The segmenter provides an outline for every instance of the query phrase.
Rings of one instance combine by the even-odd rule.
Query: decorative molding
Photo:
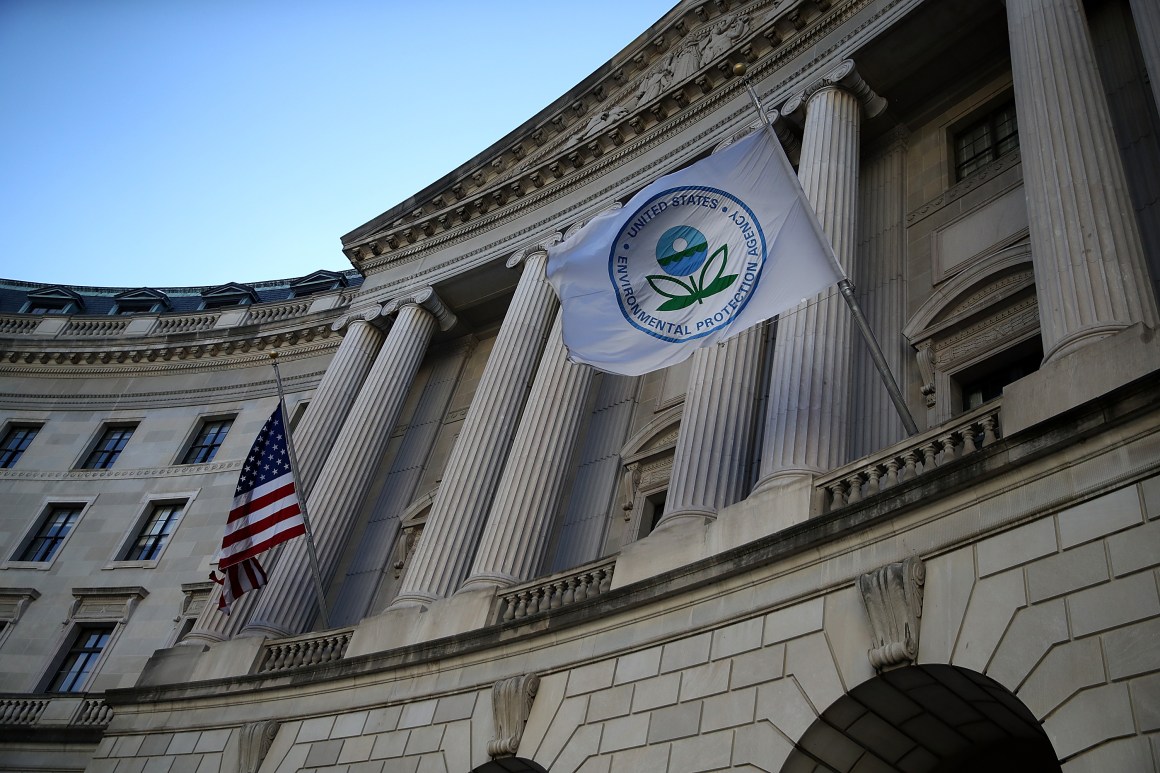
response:
[[[458,320],[456,316],[443,302],[432,287],[426,286],[395,298],[384,306],[382,312],[383,316],[396,314],[403,305],[414,305],[425,309],[433,315],[438,323],[441,331],[447,331],[454,327]]]
[[[29,605],[40,597],[40,592],[33,588],[27,587],[13,587],[11,588],[0,588],[0,621],[6,622],[11,626],[18,622]]]
[[[224,462],[214,462],[198,465],[175,465],[166,467],[126,469],[92,470],[42,471],[0,470],[0,480],[53,480],[62,481],[159,478],[172,477],[183,477],[239,470],[243,464],[241,460]]]
[[[859,576],[857,582],[873,631],[873,645],[867,654],[872,667],[878,672],[913,663],[917,659],[925,579],[925,566],[919,557],[912,556],[899,563],[893,563]]]
[[[820,78],[806,85],[802,92],[789,98],[781,109],[784,114],[801,123],[804,119],[804,110],[806,105],[813,96],[828,88],[839,88],[848,92],[859,100],[866,118],[872,119],[882,114],[887,106],[887,101],[875,92],[865,81],[857,71],[853,60],[846,59]]]
[[[69,609],[65,624],[75,621],[112,621],[126,623],[138,604],[150,593],[142,586],[122,586],[117,587],[73,588],[74,601]]]
[[[490,757],[495,758],[514,756],[517,752],[539,685],[539,677],[534,674],[526,674],[498,681],[493,685],[492,692],[493,713],[496,738],[488,743],[487,752]]]
[[[340,317],[331,324],[331,330],[334,332],[341,332],[353,322],[361,320],[361,321],[372,322],[378,318],[382,313],[383,308],[382,304],[374,303],[351,312]]]
[[[906,216],[907,226],[912,225],[924,219],[928,216],[959,199],[980,185],[999,175],[1009,169],[1021,164],[1021,152],[1018,148],[1009,152],[953,186],[940,195],[918,207]]]
[[[239,730],[238,764],[238,773],[257,773],[277,734],[280,724],[277,720],[272,719],[244,724]]]
[[[183,618],[196,617],[200,615],[209,599],[215,585],[213,581],[180,584],[183,596],[179,612],[173,622],[180,622]]]

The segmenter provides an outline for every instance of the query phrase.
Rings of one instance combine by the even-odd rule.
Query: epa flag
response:
[[[211,575],[211,579],[223,586],[218,606],[228,613],[231,603],[243,593],[266,585],[266,576],[256,556],[282,542],[307,533],[294,480],[283,417],[283,408],[280,400],[278,406],[263,426],[244,463],[240,474],[219,555],[219,570],[224,576]]]
[[[759,130],[712,156],[650,184],[622,208],[599,214],[577,232],[549,250],[548,278],[562,303],[564,341],[571,359],[615,374],[638,375],[681,362],[699,348],[728,338],[779,313],[842,279],[836,259],[780,146],[768,130]]]

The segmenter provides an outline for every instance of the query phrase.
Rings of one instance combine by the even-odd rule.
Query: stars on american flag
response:
[[[291,467],[282,420],[281,411],[276,411],[263,426],[243,465],[234,496],[241,495],[253,489],[290,472]]]

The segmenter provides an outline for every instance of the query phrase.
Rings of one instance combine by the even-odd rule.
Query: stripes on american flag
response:
[[[245,592],[265,585],[265,573],[255,559],[257,555],[283,542],[307,533],[294,480],[283,419],[282,401],[263,426],[247,457],[240,473],[219,556],[219,570],[225,574],[224,580],[213,576],[214,582],[224,583],[219,607],[228,612],[229,603]]]

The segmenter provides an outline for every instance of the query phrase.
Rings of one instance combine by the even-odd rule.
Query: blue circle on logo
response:
[[[656,246],[656,260],[666,274],[673,276],[687,276],[698,270],[704,263],[708,254],[708,243],[706,237],[697,229],[687,225],[680,225],[668,229],[660,237]]]

